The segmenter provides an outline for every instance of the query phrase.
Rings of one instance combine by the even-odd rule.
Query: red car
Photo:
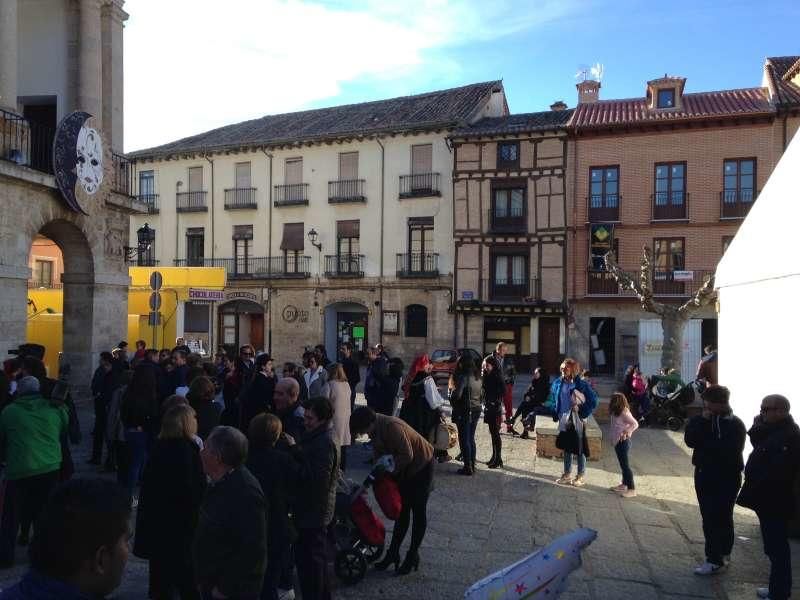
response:
[[[477,366],[481,364],[483,357],[477,350],[470,348],[460,348],[456,349],[438,349],[433,351],[430,355],[430,359],[433,364],[433,370],[432,374],[439,387],[446,386],[450,376],[454,371],[458,358],[465,353],[471,357]]]

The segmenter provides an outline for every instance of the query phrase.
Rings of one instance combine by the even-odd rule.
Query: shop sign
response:
[[[225,293],[221,290],[198,289],[190,288],[188,296],[190,301],[191,300],[221,301],[225,299]]]
[[[461,299],[464,300],[473,300],[474,298],[474,292],[472,291],[462,291],[461,295]]]
[[[693,281],[694,277],[694,272],[692,271],[681,270],[677,270],[672,272],[673,280],[677,282],[689,282]]]
[[[282,318],[285,322],[290,323],[300,322],[301,323],[307,323],[309,314],[308,310],[301,310],[291,304],[284,307],[282,314]]]
[[[260,303],[262,299],[258,294],[251,291],[245,290],[227,290],[224,297],[226,301],[234,300],[239,299],[249,300],[258,303]]]

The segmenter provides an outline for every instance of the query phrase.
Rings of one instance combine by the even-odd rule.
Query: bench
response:
[[[537,439],[536,448],[537,456],[555,458],[559,458],[563,456],[563,452],[556,447],[556,440],[558,433],[558,422],[554,421],[549,417],[537,417],[536,433]],[[602,452],[602,431],[593,415],[586,420],[586,435],[590,453],[589,460],[594,461],[599,460]]]

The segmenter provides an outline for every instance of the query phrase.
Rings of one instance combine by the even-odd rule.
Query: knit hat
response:
[[[20,396],[37,394],[40,390],[40,384],[38,379],[32,376],[24,376],[17,383],[17,395]]]

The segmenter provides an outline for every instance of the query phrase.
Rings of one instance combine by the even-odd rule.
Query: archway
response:
[[[354,353],[362,360],[368,347],[368,310],[366,306],[351,302],[340,302],[328,305],[325,309],[324,314],[325,347],[328,356],[332,359],[338,355],[338,350],[341,344],[347,342],[352,343]]]
[[[238,348],[245,344],[250,344],[257,350],[264,350],[264,309],[262,305],[246,299],[238,299],[221,304],[218,311],[219,317],[219,334],[218,338],[228,354],[235,357],[238,353]]]

